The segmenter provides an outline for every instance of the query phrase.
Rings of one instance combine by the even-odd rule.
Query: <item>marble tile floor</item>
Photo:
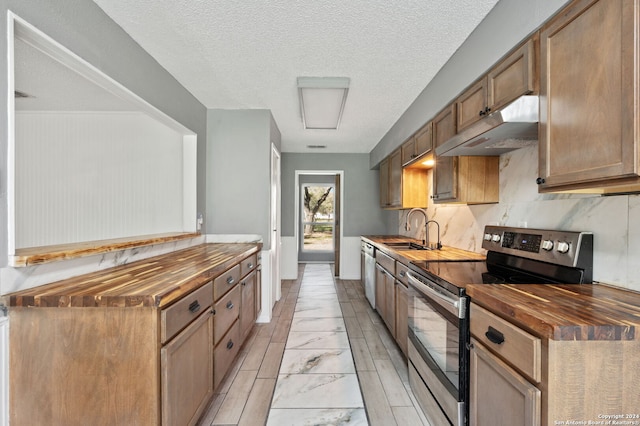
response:
[[[271,323],[255,325],[236,362],[219,388],[199,425],[211,425],[428,425],[409,388],[406,361],[379,316],[366,302],[360,280],[334,280],[331,267],[325,264],[301,264],[297,280],[285,280],[282,284],[282,299],[275,304]]]

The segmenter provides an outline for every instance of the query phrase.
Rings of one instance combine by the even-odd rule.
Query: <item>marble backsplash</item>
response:
[[[536,145],[503,154],[500,159],[500,202],[496,204],[474,205],[434,204],[430,201],[427,211],[429,220],[436,220],[440,225],[442,244],[481,253],[482,238],[484,226],[488,224],[495,225],[579,231],[588,231],[594,233],[594,280],[640,292],[640,195],[605,196],[581,194],[539,194],[535,181],[538,175],[537,149]],[[400,234],[422,239],[424,234],[424,218],[417,214],[411,216],[411,233],[404,230],[408,210],[401,210],[399,214]],[[432,243],[436,241],[436,227],[430,224],[429,237]]]

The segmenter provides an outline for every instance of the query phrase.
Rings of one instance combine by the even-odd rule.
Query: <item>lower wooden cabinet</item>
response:
[[[380,315],[391,333],[395,338],[395,278],[391,273],[378,264],[376,264],[376,307]]]
[[[493,426],[498,425],[521,426],[535,426],[540,425],[541,393],[538,389],[496,356],[491,353],[473,338],[472,340],[470,357],[471,361],[470,372],[470,410],[469,417],[471,426]]]
[[[210,276],[205,269],[203,273],[209,280],[164,306],[11,307],[10,314],[11,425],[63,424],[68,425],[195,425],[232,364],[253,324],[260,309],[259,258],[255,252],[248,257],[231,258],[230,267],[220,273]],[[175,287],[165,276],[168,293]]]
[[[257,313],[256,308],[256,298],[257,276],[256,272],[252,272],[240,282],[241,294],[241,300],[240,321],[241,335],[243,340],[246,338],[255,322]]]
[[[395,311],[396,321],[396,329],[395,338],[398,345],[404,354],[407,355],[408,346],[408,289],[404,284],[399,281],[396,281],[395,288],[395,299],[396,307]]]
[[[213,317],[209,308],[203,313],[175,338],[161,349],[162,393],[162,425],[192,425],[196,423],[200,415],[206,407],[213,393],[214,386],[213,365]]]

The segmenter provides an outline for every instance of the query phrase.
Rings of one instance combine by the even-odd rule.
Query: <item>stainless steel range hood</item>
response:
[[[443,156],[457,156],[482,155],[489,156],[500,155],[506,152],[534,144],[538,137],[538,96],[522,96],[510,104],[482,119],[456,135],[440,146],[436,148],[436,155]]]

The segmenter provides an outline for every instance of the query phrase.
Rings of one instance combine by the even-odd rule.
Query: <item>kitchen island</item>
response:
[[[195,423],[238,352],[260,309],[260,243],[252,244],[205,244],[7,295],[5,299],[10,308],[10,390],[11,424],[40,424],[93,425],[130,424],[147,425]]]

